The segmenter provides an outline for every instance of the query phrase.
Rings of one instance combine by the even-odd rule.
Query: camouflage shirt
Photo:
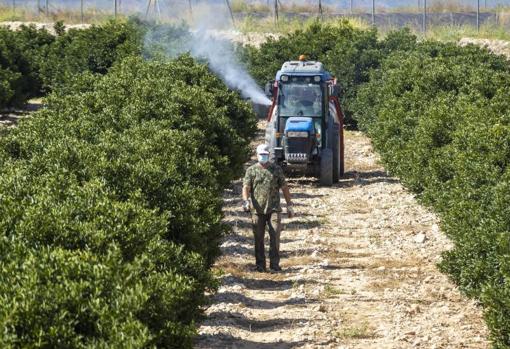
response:
[[[267,214],[273,212],[281,212],[279,191],[286,183],[282,168],[272,162],[266,169],[257,163],[248,168],[242,184],[251,188],[251,196],[253,207],[258,214]]]

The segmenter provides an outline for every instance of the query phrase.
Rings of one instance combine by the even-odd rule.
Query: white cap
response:
[[[269,146],[266,144],[259,144],[261,145],[257,146],[257,154],[269,154]]]

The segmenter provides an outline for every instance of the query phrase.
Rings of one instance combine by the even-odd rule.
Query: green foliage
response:
[[[425,42],[416,45],[413,51],[405,53],[395,52],[384,59],[379,70],[372,72],[370,82],[361,87],[353,107],[360,127],[369,134],[390,172],[400,177],[405,184],[420,195],[421,199],[439,212],[444,230],[454,242],[455,248],[445,253],[440,268],[449,274],[465,293],[482,301],[496,348],[510,348],[510,305],[508,301],[510,271],[508,267],[510,223],[509,215],[510,181],[510,102],[508,98],[510,82],[510,65],[507,60],[473,46],[462,48],[452,44]]]
[[[4,329],[0,342],[3,347],[153,347],[176,348],[191,347],[197,318],[206,301],[204,291],[215,287],[209,268],[219,253],[219,239],[226,228],[221,221],[221,193],[225,185],[241,174],[243,164],[249,157],[249,142],[255,131],[256,119],[249,106],[225,86],[203,66],[186,56],[170,62],[147,62],[139,58],[129,58],[116,65],[104,76],[87,75],[75,79],[65,95],[60,91],[48,97],[48,106],[0,137],[0,228],[3,233],[0,242],[0,320]]]
[[[23,95],[19,94],[16,90],[17,86],[21,78],[21,74],[17,72],[13,72],[9,69],[0,69],[0,108],[5,108],[5,107],[19,104],[23,99],[24,101]]]
[[[105,74],[111,66],[129,56],[140,55],[143,35],[142,29],[135,21],[123,22],[110,21],[100,26],[93,26],[87,29],[72,29],[65,31],[61,23],[56,24],[57,37],[49,49],[43,63],[40,68],[40,75],[46,89],[66,88],[66,82],[78,73],[89,72],[96,74]]]
[[[22,105],[29,97],[39,95],[43,84],[39,77],[38,72],[42,61],[41,58],[44,53],[52,43],[54,39],[46,30],[38,30],[33,26],[23,26],[17,31],[12,31],[5,27],[0,28],[0,108],[3,108]]]
[[[52,90],[59,88],[65,91],[72,85],[78,74],[88,73],[95,74],[104,74],[116,63],[129,56],[141,54],[144,29],[143,25],[137,21],[119,22],[111,21],[101,26],[93,26],[87,29],[73,29],[66,31],[63,23],[59,22],[55,24],[56,37],[44,29],[37,30],[34,26],[21,26],[19,30],[13,31],[7,28],[0,28],[0,108],[21,106],[30,98],[40,96]]]

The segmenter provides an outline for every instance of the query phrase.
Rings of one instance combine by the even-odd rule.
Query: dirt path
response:
[[[217,261],[216,268],[222,271],[222,285],[206,312],[207,317],[200,327],[196,348],[442,348],[487,348],[486,331],[479,308],[459,294],[458,290],[434,267],[441,252],[451,244],[439,231],[436,217],[421,206],[396,180],[385,173],[372,149],[368,138],[358,132],[348,132],[346,137],[347,175],[334,188],[320,188],[314,180],[289,179],[298,217],[286,220],[281,243],[283,273],[260,274],[253,271],[254,262],[250,218],[240,210],[241,183],[237,182],[225,194],[226,219],[233,227],[233,234],[227,236],[222,246],[224,256]]]
[[[26,117],[27,113],[23,111],[19,112],[15,111],[11,112],[8,112],[0,113],[0,127],[11,127],[16,125],[19,120],[25,117]]]
[[[43,107],[42,99],[32,99],[27,102],[23,109],[13,110],[0,112],[0,127],[12,127],[16,125],[20,119],[22,119],[28,116],[32,113],[38,110]]]

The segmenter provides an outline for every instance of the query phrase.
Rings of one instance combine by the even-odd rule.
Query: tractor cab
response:
[[[272,105],[268,114],[268,124],[266,130],[266,141],[269,145],[273,159],[283,167],[287,173],[297,173],[320,177],[323,184],[329,185],[338,180],[339,176],[343,174],[343,117],[338,99],[338,88],[335,79],[324,68],[321,62],[300,60],[296,61],[285,62],[276,75],[276,79],[266,84],[266,92],[272,99]]]

